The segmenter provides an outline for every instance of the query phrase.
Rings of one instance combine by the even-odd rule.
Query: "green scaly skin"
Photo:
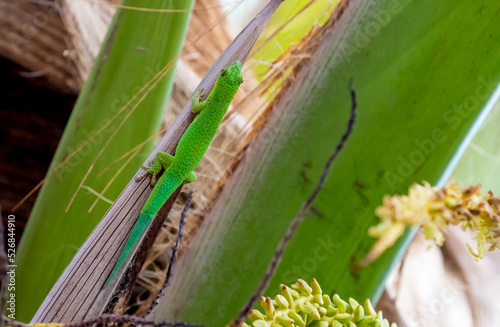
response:
[[[151,185],[155,185],[144,206],[120,255],[118,260],[104,285],[105,288],[118,274],[132,250],[158,212],[175,190],[183,183],[190,183],[196,180],[196,176],[193,171],[202,159],[228,109],[230,104],[243,80],[241,74],[241,63],[238,60],[222,71],[207,99],[203,103],[199,101],[201,97],[201,90],[197,91],[192,102],[192,112],[197,115],[185,132],[178,143],[174,156],[164,152],[158,152],[151,166],[146,168],[146,172],[136,180],[141,179],[148,174],[152,175]],[[164,173],[156,184],[156,177],[163,167]]]

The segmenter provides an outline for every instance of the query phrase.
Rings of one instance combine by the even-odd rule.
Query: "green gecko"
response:
[[[192,112],[197,115],[182,136],[176,148],[174,156],[164,152],[158,152],[151,166],[143,166],[147,171],[135,180],[140,180],[148,174],[152,175],[151,183],[154,187],[143,208],[120,255],[118,260],[104,285],[105,288],[117,275],[133,248],[158,212],[167,200],[181,184],[194,182],[197,178],[193,171],[197,166],[203,157],[226,113],[230,104],[243,80],[241,74],[241,64],[238,60],[225,69],[221,73],[208,97],[205,101],[200,102],[201,90],[197,90],[192,101]],[[156,184],[156,177],[163,167],[164,173]]]

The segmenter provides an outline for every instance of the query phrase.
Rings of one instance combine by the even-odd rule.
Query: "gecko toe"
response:
[[[135,178],[136,183],[137,182],[140,182],[148,173],[148,171],[146,171],[146,172],[139,176]]]

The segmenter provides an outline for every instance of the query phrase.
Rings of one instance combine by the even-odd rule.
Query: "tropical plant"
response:
[[[473,2],[390,0],[358,1],[341,1],[321,27],[316,26],[303,38],[286,49],[271,66],[258,89],[270,91],[264,96],[271,99],[246,142],[251,145],[238,153],[231,176],[210,207],[196,237],[178,263],[168,294],[162,299],[151,316],[156,320],[180,320],[210,326],[226,324],[233,320],[261,281],[275,249],[305,200],[317,185],[333,146],[338,143],[349,116],[351,82],[358,96],[358,118],[354,130],[339,157],[334,161],[325,183],[283,255],[280,266],[270,284],[269,290],[296,280],[316,278],[321,281],[324,293],[377,301],[389,273],[401,256],[415,231],[407,229],[394,245],[366,268],[359,265],[376,241],[368,235],[369,228],[377,222],[374,213],[384,195],[404,192],[413,183],[425,180],[439,188],[444,185],[474,134],[491,109],[498,96],[495,90],[500,79],[499,51],[500,32],[496,27],[500,12],[500,4],[491,0]],[[58,264],[53,275],[40,277],[44,285],[52,285],[62,268]],[[110,80],[104,86],[88,83],[85,90],[105,94]],[[40,302],[38,295],[22,317],[27,321]],[[135,24],[116,25],[115,33],[131,33]],[[350,309],[341,314],[360,315],[357,302],[349,302]],[[99,66],[103,61],[97,60],[93,76],[98,78]],[[104,46],[115,45],[111,32]],[[25,297],[34,286],[29,284],[24,291]],[[273,309],[266,303],[266,316]],[[144,118],[132,121],[144,125]],[[376,314],[366,305],[363,310]],[[309,315],[315,310],[302,308]],[[81,184],[85,179],[80,175],[77,180]],[[477,181],[484,177],[477,171]],[[259,52],[259,62],[265,61]],[[28,233],[28,240],[36,238]]]

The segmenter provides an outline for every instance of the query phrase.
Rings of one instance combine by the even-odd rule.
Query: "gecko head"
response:
[[[233,90],[235,94],[243,80],[241,73],[241,69],[242,67],[240,61],[235,61],[225,69],[221,73],[219,78],[217,82],[219,84],[223,84],[227,88]]]

